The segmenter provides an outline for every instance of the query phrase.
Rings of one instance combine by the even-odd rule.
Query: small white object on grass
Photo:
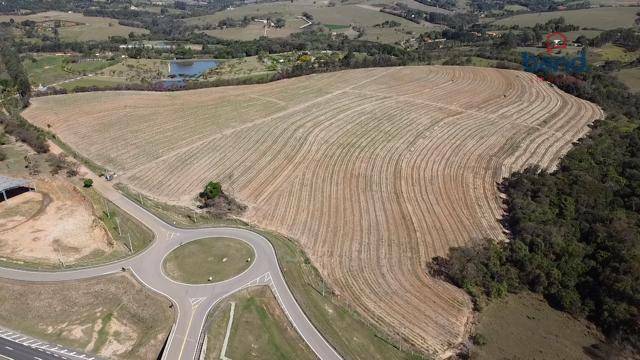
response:
[[[209,283],[210,282],[214,279],[213,278],[211,275],[208,279]]]
[[[226,257],[222,259],[222,261],[223,263],[227,261],[227,258]]]
[[[247,258],[246,262],[251,262],[251,258]]]

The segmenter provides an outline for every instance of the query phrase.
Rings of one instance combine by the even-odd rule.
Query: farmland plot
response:
[[[249,206],[245,220],[296,238],[338,294],[358,308],[365,317],[429,353],[445,355],[463,338],[472,306],[463,291],[425,275],[425,264],[435,255],[445,255],[449,247],[467,244],[483,237],[505,238],[498,220],[503,212],[495,183],[511,172],[534,163],[551,169],[576,139],[584,135],[592,121],[603,116],[599,107],[566,94],[526,73],[486,68],[432,66],[355,70],[296,78],[263,85],[207,89],[174,93],[117,92],[77,94],[37,98],[24,114],[32,123],[50,128],[82,154],[120,173],[122,181],[147,194],[165,202],[190,204],[205,183],[213,179]]]

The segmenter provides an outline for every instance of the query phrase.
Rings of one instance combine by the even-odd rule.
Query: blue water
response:
[[[175,79],[194,78],[200,76],[210,69],[216,68],[218,66],[218,62],[214,60],[175,60],[170,62],[169,75],[170,77]]]

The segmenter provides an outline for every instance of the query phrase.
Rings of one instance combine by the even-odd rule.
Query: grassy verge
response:
[[[247,289],[233,295],[216,306],[210,315],[209,320],[210,326],[207,332],[207,345],[205,359],[210,360],[219,359],[230,315],[231,302],[235,302],[234,317],[225,356],[232,359],[284,359],[311,360],[316,358],[291,325],[268,287],[256,287]]]
[[[0,279],[0,303],[2,307],[0,314],[0,325],[55,344],[99,355],[104,358],[115,359],[144,359],[155,358],[160,351],[173,323],[173,314],[168,305],[168,301],[148,291],[126,274],[117,274],[112,276],[66,282],[46,283],[24,282]]]
[[[245,271],[252,263],[255,256],[251,246],[239,240],[228,238],[206,238],[193,241],[180,246],[171,252],[165,259],[163,266],[167,275],[173,279],[184,283],[197,284],[207,283],[211,277],[213,282],[220,282],[231,278]]]
[[[509,295],[504,299],[494,301],[480,313],[476,336],[476,342],[481,343],[472,350],[472,357],[476,359],[577,359],[589,358],[587,353],[592,346],[601,342],[602,337],[592,325],[575,319],[569,315],[551,308],[539,295],[525,292],[517,295]]]
[[[48,133],[49,139],[59,147],[67,154],[71,156],[79,162],[85,166],[93,172],[98,175],[107,173],[108,171],[106,168],[100,165],[81,155],[68,145],[62,141],[56,136],[52,133]]]
[[[279,263],[289,287],[302,308],[314,325],[345,359],[426,359],[423,355],[407,351],[399,339],[393,339],[379,329],[367,323],[346,303],[331,295],[331,291],[327,288],[324,295],[322,290],[324,282],[319,272],[311,263],[297,243],[282,235],[255,228],[237,219],[216,219],[204,213],[197,213],[185,207],[175,206],[152,200],[119,183],[116,187],[125,195],[165,221],[178,227],[189,228],[208,226],[236,226],[250,229],[264,235],[275,248]]]

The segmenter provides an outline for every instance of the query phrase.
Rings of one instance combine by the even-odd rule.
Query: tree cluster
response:
[[[452,249],[448,259],[436,258],[431,265],[434,273],[443,275],[475,296],[497,297],[508,291],[519,291],[522,287],[543,294],[551,305],[577,316],[583,316],[596,323],[613,342],[640,350],[640,117],[640,96],[628,92],[623,85],[607,74],[597,72],[578,78],[571,76],[551,76],[547,79],[566,91],[600,104],[608,114],[606,119],[595,124],[592,132],[562,159],[557,170],[550,173],[534,167],[513,174],[501,184],[501,189],[507,196],[508,211],[503,223],[512,233],[509,243],[497,244],[490,241],[467,248]]]

